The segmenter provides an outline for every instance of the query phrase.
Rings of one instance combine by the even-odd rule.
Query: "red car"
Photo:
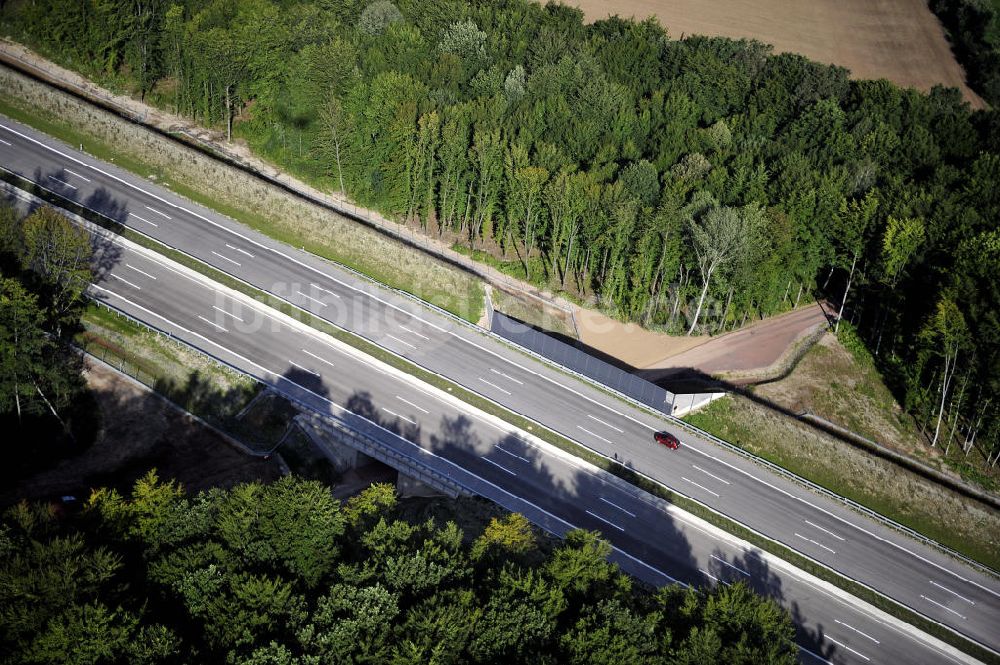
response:
[[[654,433],[654,438],[656,442],[668,448],[675,450],[680,447],[680,441],[676,436],[668,432],[662,431]]]

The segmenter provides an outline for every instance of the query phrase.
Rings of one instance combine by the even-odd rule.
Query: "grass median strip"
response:
[[[987,663],[1000,665],[1000,657],[866,586],[853,581],[779,543],[757,533],[698,502],[681,495],[521,415],[507,409],[437,374],[427,370],[355,334],[339,328],[272,295],[214,268],[187,254],[167,246],[8,172],[0,172],[0,178],[55,205],[66,209],[195,271],[313,328],[352,346],[362,352],[451,394],[483,412],[493,415],[517,428],[528,431],[554,446],[596,466],[655,496],[663,499],[831,584]]]

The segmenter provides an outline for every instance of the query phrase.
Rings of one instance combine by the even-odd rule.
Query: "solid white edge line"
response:
[[[758,554],[801,582],[814,588],[850,609],[877,621],[874,617],[880,615],[887,627],[957,662],[971,662],[964,653],[937,639],[913,628],[881,610],[846,593],[837,587],[817,578],[766,552]],[[277,312],[268,312],[264,306],[250,298],[214,283],[204,276],[189,270],[174,268],[161,257],[153,258],[153,253],[125,241],[112,240],[140,253],[153,262],[194,282],[245,303],[249,307],[259,310],[261,314],[290,327],[299,327],[311,337],[330,347],[352,356],[361,357],[361,353],[334,340],[328,340],[317,331]],[[343,411],[343,407],[328,399],[296,384],[198,333],[185,329],[166,318],[104,288],[94,285],[97,289],[105,291],[149,314],[189,333],[263,371],[289,383]],[[575,526],[532,503],[515,495],[487,480],[387,430],[422,454],[439,458],[511,498],[531,507],[570,529]],[[703,530],[710,530],[720,539],[730,543],[742,543],[745,548],[750,544],[667,503],[662,510],[693,525],[704,524]],[[488,415],[478,413],[467,404],[429,386],[415,386],[422,392],[446,401],[488,423]],[[687,584],[622,550],[613,546],[614,552],[671,582],[687,587]],[[582,468],[586,463],[538,440],[538,444],[550,449],[553,454]],[[366,363],[377,367],[383,363],[369,356],[363,356]],[[527,437],[537,438],[528,433],[522,433]],[[376,423],[372,423],[376,428],[383,429]]]
[[[710,459],[714,460],[755,481],[769,487],[778,492],[823,514],[863,533],[878,541],[883,542],[962,581],[970,584],[1000,598],[1000,593],[974,581],[961,576],[960,574],[908,549],[900,544],[876,534],[859,525],[839,516],[828,510],[814,504],[807,500],[737,467],[707,452],[699,450],[698,447],[689,443],[687,448]],[[835,569],[837,573],[843,575],[847,575]]]
[[[614,548],[614,551],[619,554],[626,557],[631,560],[653,571],[667,579],[671,581],[680,583],[681,584],[685,584],[682,582],[680,582],[659,570],[639,560],[625,552],[618,549],[619,548]],[[937,649],[939,652],[953,659],[954,661],[954,657],[951,653],[947,653],[949,649],[953,652],[960,656],[965,655],[958,652],[956,651],[948,645],[940,642],[939,640],[935,640],[935,645],[934,643],[933,648]],[[863,604],[867,606],[867,604],[855,598],[852,598],[853,603],[848,603],[842,599],[839,600],[847,605],[855,605],[859,603]],[[927,636],[922,633],[917,633],[922,637],[918,640],[930,646],[928,642],[925,638],[929,638],[929,636]],[[796,576],[799,576],[800,571],[798,571],[790,567],[786,567],[788,571],[792,574]],[[780,558],[773,557],[769,557],[774,561],[775,564],[780,565],[784,563]],[[832,593],[830,595],[836,596],[838,590],[832,587],[831,588]],[[903,633],[908,631],[903,631],[898,628],[894,626],[893,625],[894,630],[898,630],[896,631]],[[723,537],[727,537],[728,534],[723,533],[725,532],[720,532],[722,536]],[[888,620],[892,620],[892,619],[891,615],[885,615]],[[10,130],[1,124],[0,123],[0,127],[3,127],[9,131],[13,131],[14,130]],[[954,573],[945,569],[945,570],[953,575],[958,576]],[[912,634],[910,634],[911,639],[912,638],[916,638],[916,636]],[[26,137],[30,140],[37,143],[39,142],[35,141],[33,140],[35,139],[30,139],[30,137]],[[175,272],[179,272],[180,271],[174,270],[175,269],[167,267]],[[188,275],[184,275],[190,279],[194,279]],[[629,416],[625,416],[632,420],[635,420]],[[874,611],[874,608],[870,608],[869,612],[870,611]],[[974,582],[972,583],[978,585],[976,586],[981,586]],[[985,590],[992,592],[992,591],[988,589]],[[538,510],[543,510],[544,513],[544,509],[540,509]],[[42,146],[46,148],[48,147],[46,146]],[[155,262],[159,263],[160,262],[154,261]],[[588,398],[587,398],[584,396],[586,399],[590,399]],[[192,334],[196,334],[198,333],[194,333]],[[650,426],[646,426],[647,428]],[[844,521],[846,520],[842,520],[840,521]],[[903,549],[905,548],[901,548],[899,549]],[[385,373],[384,370],[383,373]],[[42,145],[44,144],[39,144]],[[178,273],[181,274],[183,273]],[[210,341],[212,340],[207,340]],[[378,370],[381,371],[383,370]],[[574,392],[576,391],[571,391]],[[781,491],[783,490],[778,490]],[[839,519],[841,518],[836,518]]]
[[[1,123],[1,127],[45,149],[104,175],[132,189],[183,211],[233,235],[289,260],[312,272],[319,274],[352,290],[358,292],[416,319],[437,330],[444,332],[529,373],[539,377],[609,411],[626,418],[652,431],[657,430],[630,415],[621,412],[613,408],[536,371],[530,369],[450,330],[441,327],[419,316],[362,289],[346,283],[277,249],[268,246],[209,218],[165,199],[136,185],[43,143]],[[999,598],[1000,593],[930,560],[895,542],[881,537],[851,522],[748,473],[689,444],[690,448],[736,470],[765,485],[836,519],[880,541],[888,544],[963,581],[982,589]]]
[[[550,378],[527,368],[451,331],[447,330],[363,290],[326,275],[324,272],[278,250],[267,246],[204,216],[172,203],[125,180],[43,143],[0,122],[0,127],[28,141],[121,183],[130,189],[141,192],[174,207],[184,210],[193,216],[287,259],[311,271],[324,276],[353,290],[366,295],[423,322],[433,328],[447,333],[531,374],[538,376],[614,413],[622,416],[652,431],[657,430],[627,414],[622,413]],[[957,573],[923,557],[892,541],[884,539],[825,510],[749,474],[723,461],[716,459],[720,462],[784,494],[859,530],[871,536],[932,565],[949,574],[999,597],[999,593],[973,580],[968,580]],[[635,559],[640,563],[672,580],[669,576]],[[707,456],[711,456],[692,447],[697,452]],[[635,558],[622,552],[631,559]]]

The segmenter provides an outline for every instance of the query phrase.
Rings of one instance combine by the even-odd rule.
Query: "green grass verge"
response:
[[[379,282],[410,293],[474,324],[481,318],[484,308],[482,288],[473,279],[466,293],[432,287],[426,280],[415,279],[409,274],[403,282],[400,274],[391,272],[358,256],[346,245],[336,248],[317,240],[310,235],[296,232],[273,221],[269,216],[223,202],[177,180],[160,167],[154,166],[119,149],[114,148],[71,124],[40,116],[12,103],[0,95],[0,113],[73,146],[82,145],[90,155],[144,177],[155,176],[158,184],[189,200],[233,219],[276,240],[304,250],[328,260],[344,265]],[[193,147],[182,137],[177,137],[180,142],[192,149],[203,150],[201,146]],[[222,162],[229,161],[224,156],[213,153]]]
[[[75,343],[95,357],[144,384],[182,408],[198,416],[223,431],[235,436],[236,415],[260,390],[259,384],[210,359],[183,343],[156,334],[141,326],[91,302],[82,312],[81,319],[84,330],[76,335]]]
[[[852,581],[780,544],[760,535],[737,522],[681,495],[538,424],[409,361],[386,350],[363,338],[339,328],[292,305],[230,276],[198,260],[104,218],[73,203],[37,187],[30,182],[3,172],[3,179],[19,181],[18,186],[70,210],[91,221],[118,232],[135,243],[158,252],[204,275],[214,281],[225,285],[353,347],[426,383],[448,392],[477,409],[497,417],[517,428],[531,432],[543,440],[707,521],[800,568],[903,620],[984,662],[1000,665],[999,657],[892,600],[862,585]]]
[[[801,454],[803,444],[795,445],[794,433],[761,429],[759,421],[751,421],[746,410],[750,405],[735,405],[731,399],[717,401],[696,413],[685,417],[684,421],[825,488],[860,504],[993,569],[1000,569],[1000,552],[990,541],[991,534],[954,520],[964,519],[965,515],[957,515],[950,521],[937,516],[912,496],[891,492],[890,486],[854,476],[852,469],[843,470],[845,465]],[[893,462],[874,457],[875,464],[882,464],[885,472],[910,474],[921,482],[932,483],[896,466]],[[810,426],[793,421],[793,425],[808,431]],[[785,436],[785,441],[779,441],[778,436]],[[944,487],[939,491],[952,492]],[[864,455],[871,455],[865,451],[859,451]]]

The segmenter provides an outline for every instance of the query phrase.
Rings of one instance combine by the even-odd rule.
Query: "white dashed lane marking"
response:
[[[151,207],[147,205],[143,206],[148,210],[169,220],[172,219],[170,216],[163,212]]]
[[[78,188],[71,184],[53,176],[49,175],[49,179],[53,180],[61,184],[74,190]]]
[[[159,225],[147,219],[135,214],[136,213],[128,212],[129,216],[133,217],[151,226],[157,227]]]

